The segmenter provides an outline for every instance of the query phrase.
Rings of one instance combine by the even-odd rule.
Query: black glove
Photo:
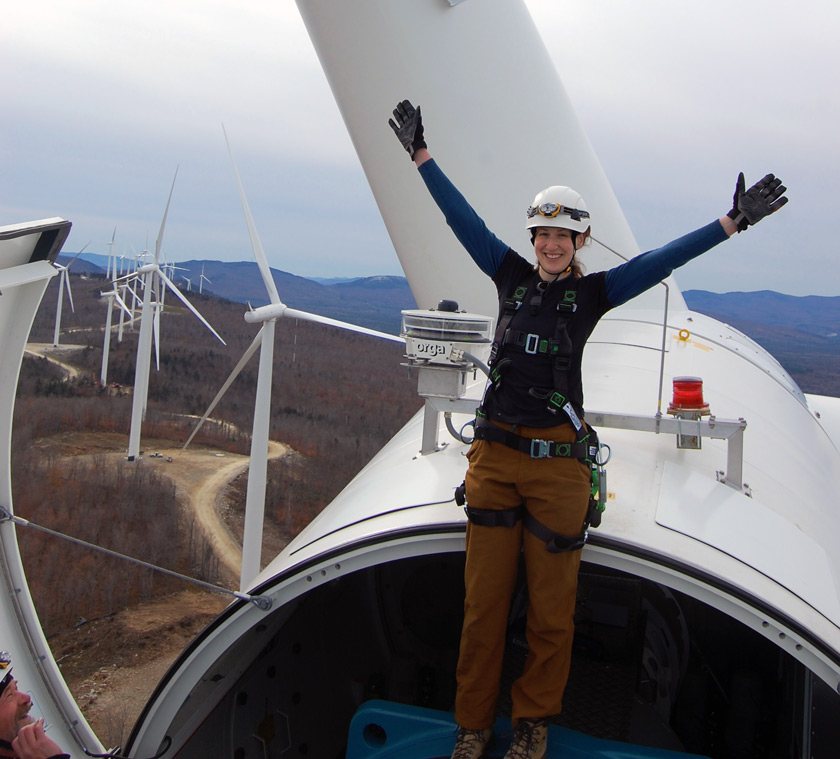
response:
[[[733,199],[733,207],[726,215],[736,223],[738,232],[742,232],[765,217],[777,211],[789,201],[784,195],[786,188],[781,181],[772,174],[768,174],[749,189],[745,191],[745,179],[742,171],[738,178]]]
[[[394,119],[389,119],[389,124],[402,144],[413,160],[415,152],[419,149],[427,147],[424,137],[424,133],[421,116],[420,107],[415,108],[408,100],[403,100],[393,111]]]

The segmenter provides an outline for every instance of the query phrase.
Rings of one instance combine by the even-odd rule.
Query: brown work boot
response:
[[[515,729],[511,745],[503,759],[541,759],[546,755],[548,726],[545,719],[524,719],[519,722]]]
[[[484,755],[484,751],[490,740],[491,734],[491,729],[466,729],[459,726],[451,759],[481,759]]]

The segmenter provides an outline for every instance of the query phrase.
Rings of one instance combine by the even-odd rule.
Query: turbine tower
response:
[[[159,369],[160,313],[158,294],[163,288],[167,288],[182,301],[187,308],[197,317],[218,340],[224,344],[224,340],[192,305],[163,271],[160,264],[160,257],[162,241],[176,178],[178,173],[176,169],[156,242],[153,262],[141,265],[136,272],[144,287],[141,312],[132,406],[132,413],[127,460],[133,461],[139,456],[141,429],[146,409],[151,358],[151,343],[154,335],[156,362]]]
[[[224,135],[233,167],[252,248],[269,300],[269,304],[246,312],[245,321],[262,324],[255,337],[215,397],[185,444],[185,449],[232,383],[256,351],[260,349],[260,355],[252,432],[243,539],[240,589],[244,592],[260,571],[266,488],[275,328],[277,320],[282,317],[290,317],[341,328],[351,331],[402,343],[402,338],[333,319],[290,308],[280,299],[245,193],[225,130]]]
[[[203,262],[199,280],[199,295],[203,294],[203,284],[205,281],[209,284],[213,283],[204,275],[205,266]]]
[[[102,361],[100,376],[100,383],[102,387],[107,387],[107,375],[112,327],[113,308],[115,303],[120,307],[120,332],[121,330],[125,314],[132,318],[131,312],[124,300],[120,295],[116,279],[116,266],[111,270],[112,284],[112,289],[106,292],[102,292],[99,294],[107,299],[107,308],[103,342]]]
[[[113,253],[113,248],[115,240],[116,230],[116,225],[113,231],[111,240],[108,245],[107,264],[106,277],[111,279],[113,282],[117,277],[117,256]]]
[[[54,332],[53,345],[58,347],[60,339],[60,330],[62,311],[64,292],[66,286],[68,297],[72,311],[75,312],[70,281],[68,277],[69,269],[89,244],[89,241],[75,255],[67,265],[59,264],[56,260],[53,264],[60,273]]]

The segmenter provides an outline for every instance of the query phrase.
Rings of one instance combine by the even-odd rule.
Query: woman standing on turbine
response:
[[[551,186],[538,193],[525,214],[536,262],[528,261],[494,235],[433,160],[426,146],[420,110],[404,99],[388,122],[416,165],[428,189],[459,241],[484,273],[492,278],[500,298],[498,325],[490,359],[490,381],[477,414],[475,439],[468,453],[465,609],[458,664],[455,715],[459,727],[452,759],[480,759],[490,739],[498,695],[508,616],[520,552],[524,552],[528,599],[526,632],[529,650],[523,672],[512,688],[513,741],[505,759],[539,759],[546,754],[548,718],[560,713],[571,661],[577,576],[590,496],[590,434],[584,415],[581,367],[584,345],[601,316],[658,283],[682,265],[777,210],[787,202],[782,181],[769,174],[746,191],[743,173],[738,177],[731,211],[706,226],[609,270],[585,275],[576,257],[591,235],[590,215],[583,197],[569,186]]]

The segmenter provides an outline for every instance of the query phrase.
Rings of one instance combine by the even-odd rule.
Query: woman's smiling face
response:
[[[575,247],[573,237],[574,233],[568,229],[557,227],[537,227],[534,238],[534,247],[541,278],[551,280],[566,272],[575,254]]]

